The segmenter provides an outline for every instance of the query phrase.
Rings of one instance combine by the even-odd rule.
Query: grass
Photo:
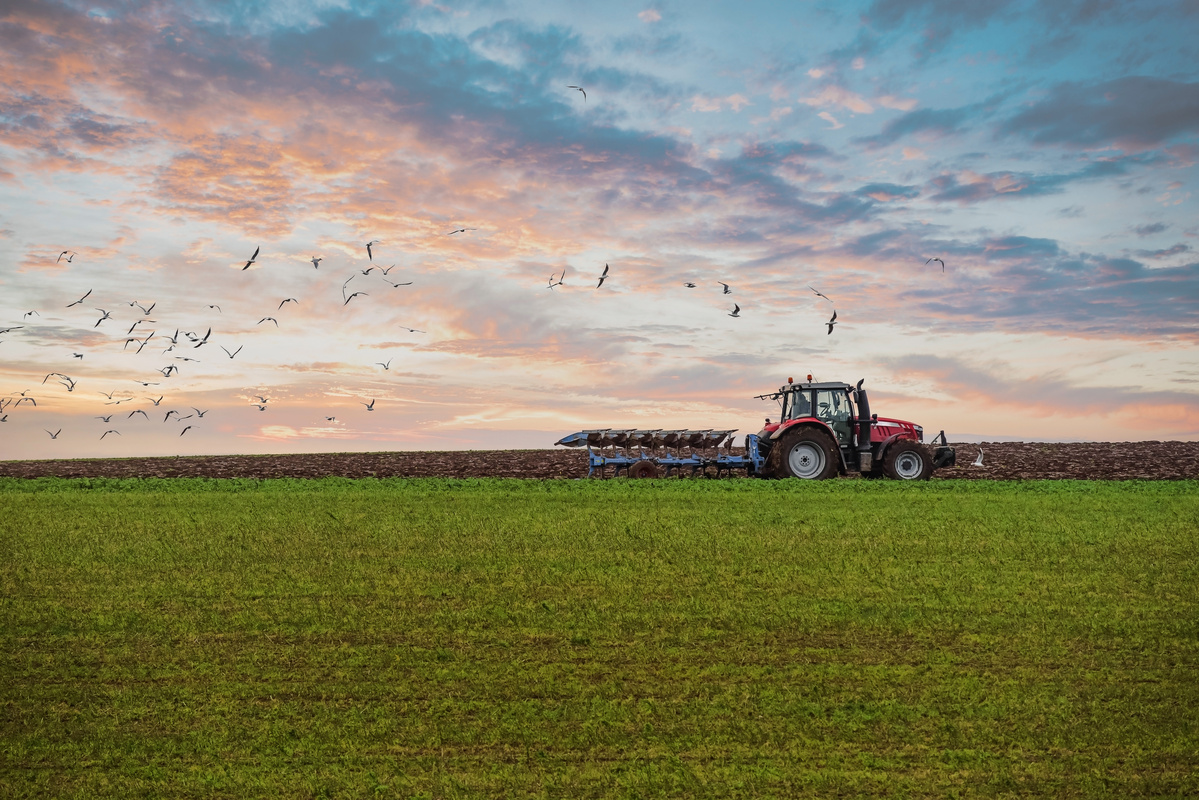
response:
[[[1197,482],[886,482],[379,480],[268,481],[0,479],[0,794],[6,797],[201,796],[394,797],[1195,796],[1199,791],[1199,491]]]

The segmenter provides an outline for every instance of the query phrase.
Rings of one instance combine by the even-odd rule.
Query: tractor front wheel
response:
[[[923,445],[917,442],[909,440],[899,440],[890,446],[883,460],[883,470],[888,478],[899,480],[926,480],[931,476],[933,469],[931,456]]]
[[[833,478],[838,472],[838,458],[834,444],[827,435],[815,430],[805,429],[790,434],[774,445],[772,455],[775,455],[775,467],[773,471],[776,477],[785,478],[790,477],[815,480]]]

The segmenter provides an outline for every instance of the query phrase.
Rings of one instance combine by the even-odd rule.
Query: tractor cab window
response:
[[[848,395],[844,390],[817,390],[816,395],[817,410],[816,417],[830,425],[841,444],[850,444],[852,433],[851,417],[852,413]]]
[[[791,391],[785,395],[785,403],[783,419],[790,420],[812,416],[810,397],[810,393],[806,391]]]

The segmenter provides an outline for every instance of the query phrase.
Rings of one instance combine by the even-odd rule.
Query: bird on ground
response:
[[[580,91],[583,95],[586,102],[587,96],[585,91],[582,87],[573,85],[568,85],[566,88],[574,89]]]
[[[389,361],[385,363],[383,362],[374,362],[377,364],[383,367],[385,371],[386,370],[389,370],[389,367],[392,359],[389,359]]]
[[[122,434],[118,431],[114,429],[112,430],[108,430],[103,433],[100,438],[101,440],[111,433],[116,433],[118,436]]]
[[[111,313],[105,310],[97,308],[96,310],[102,312],[103,316],[95,323],[94,327],[98,327],[100,323],[106,320],[112,318]]]
[[[808,289],[811,289],[814,293],[816,295],[832,302],[830,298],[818,291],[809,285]]]
[[[448,233],[447,235],[453,235],[469,231],[476,231],[476,228],[460,228],[462,229],[457,229]]]
[[[295,298],[286,298],[279,304],[278,308],[281,309],[285,304],[290,302],[298,304],[298,300]]]
[[[51,432],[47,429],[44,429],[50,436],[51,439],[57,439],[58,435],[60,434],[62,429],[61,428],[55,432]]]
[[[837,314],[835,308],[833,314],[830,320],[825,324],[828,326],[827,335],[831,335],[833,329],[836,324]]]
[[[365,406],[367,411],[373,411],[374,409],[375,399],[372,399],[369,404],[359,402]]]
[[[142,414],[148,421],[148,416],[144,410],[138,409],[130,412],[127,418],[131,418],[136,414]]]
[[[223,345],[221,350],[224,350],[231,360],[239,353],[243,346],[239,346],[235,351],[231,352],[226,349]]]
[[[727,315],[731,317],[739,318],[739,314],[740,310],[739,305],[735,303],[734,310]]]
[[[605,267],[603,272],[599,278],[596,289],[600,288],[608,275],[609,269],[609,265],[605,263]]]
[[[73,252],[73,251],[65,250],[59,254],[57,261],[56,259],[56,264],[60,262],[63,256],[70,254],[72,259],[76,254],[78,254]]]
[[[319,269],[319,264],[323,259],[323,257],[313,257],[310,259],[315,269]]]
[[[348,305],[348,302],[354,298],[361,295],[364,296],[368,296],[368,292],[356,292],[348,296],[342,306]]]
[[[724,286],[722,294],[730,294],[731,290],[729,284],[717,281],[723,288]]]
[[[937,262],[941,263],[943,274],[945,270],[945,263],[942,259],[937,257],[934,257],[927,260],[926,265],[933,262]]]
[[[266,321],[272,321],[278,328],[278,323],[276,319],[272,317],[266,317],[259,320],[257,324],[261,324]]]
[[[979,467],[983,466],[983,459],[984,457],[982,448],[980,446],[976,459],[972,462],[971,466]]]
[[[81,304],[85,298],[86,299],[93,292],[90,288],[87,293],[78,300],[66,306],[68,308]]]
[[[256,260],[259,254],[260,248],[261,247],[257,247],[253,254],[250,258],[245,264],[242,268],[243,271],[249,268],[252,264],[256,263]]]
[[[366,243],[366,248],[368,252],[368,260],[373,261],[373,257],[372,246],[375,244],[381,243],[381,240],[373,240]]]
[[[184,435],[186,432],[192,428],[192,426],[188,425],[190,426],[186,426],[182,431],[181,430],[180,437]]]
[[[40,315],[36,310],[32,310],[28,312],[27,312],[23,315],[23,319],[27,318],[32,315],[35,315],[40,316]]]

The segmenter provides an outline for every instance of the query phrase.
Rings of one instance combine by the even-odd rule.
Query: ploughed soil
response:
[[[214,456],[20,461],[0,462],[0,476],[23,477],[99,477],[122,478],[153,477],[253,478],[382,477],[499,477],[553,479],[587,477],[587,450],[561,448],[553,450],[398,452]],[[1005,442],[954,445],[957,453],[957,467],[937,469],[933,479],[1199,479],[1199,442],[1148,442],[1100,443],[1039,443]],[[971,466],[981,447],[984,464]]]

